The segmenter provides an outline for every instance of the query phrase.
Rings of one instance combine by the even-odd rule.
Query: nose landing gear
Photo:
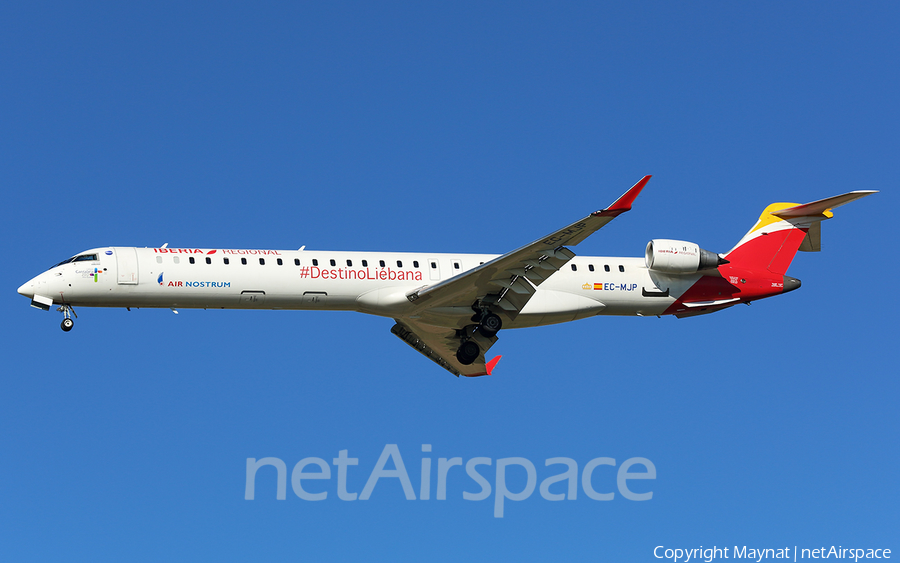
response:
[[[72,318],[70,318],[70,314],[76,318],[78,317],[71,305],[63,304],[56,310],[63,313],[65,317],[61,323],[61,329],[65,332],[69,331],[74,327],[74,322]]]

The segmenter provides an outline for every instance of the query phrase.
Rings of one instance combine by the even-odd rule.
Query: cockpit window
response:
[[[72,257],[59,263],[55,265],[50,269],[55,268],[65,264],[74,262],[93,261],[98,261],[98,254],[86,254]]]

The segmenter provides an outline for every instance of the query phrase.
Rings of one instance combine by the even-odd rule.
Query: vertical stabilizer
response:
[[[798,250],[813,251],[820,251],[821,221],[833,217],[832,209],[876,192],[871,190],[851,192],[805,204],[785,203],[774,203],[766,207],[756,224],[724,258],[736,266],[752,270],[767,270],[776,274],[785,274]]]

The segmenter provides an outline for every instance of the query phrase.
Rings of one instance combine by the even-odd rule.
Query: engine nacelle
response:
[[[677,274],[685,274],[694,273],[701,270],[715,268],[719,265],[728,263],[715,253],[702,249],[696,244],[684,241],[661,239],[654,239],[647,244],[645,255],[645,261],[647,268],[659,272]]]

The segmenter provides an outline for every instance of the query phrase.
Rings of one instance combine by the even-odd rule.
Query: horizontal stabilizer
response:
[[[766,207],[756,223],[751,229],[725,257],[732,265],[745,269],[765,269],[776,274],[785,274],[797,251],[818,252],[821,248],[821,221],[833,217],[832,209],[877,192],[873,190],[860,190],[804,204],[790,203],[773,203]]]
[[[862,190],[860,191],[855,191],[809,203],[786,208],[772,213],[771,214],[784,219],[825,215],[827,211],[853,201],[878,192],[875,190]]]

